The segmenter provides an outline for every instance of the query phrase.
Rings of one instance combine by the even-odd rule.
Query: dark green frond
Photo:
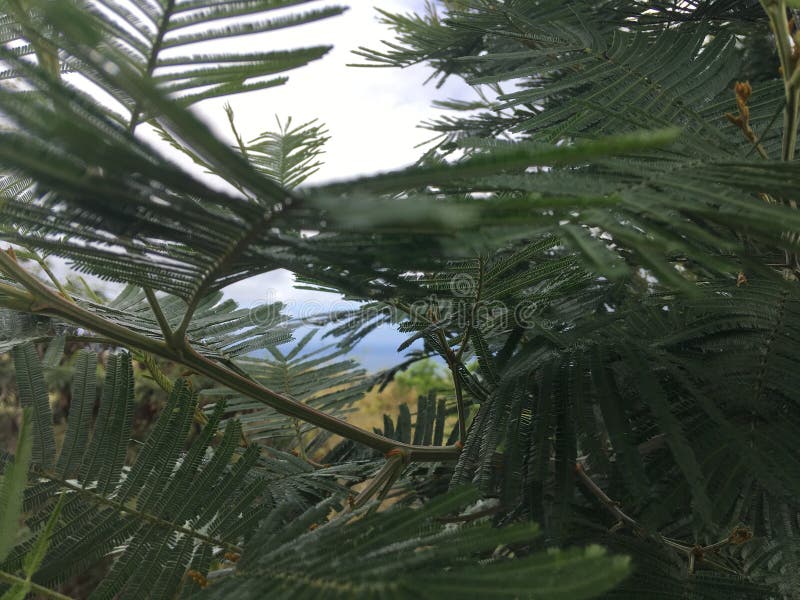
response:
[[[796,211],[788,210],[787,174],[793,167],[777,161],[781,156],[781,128],[773,126],[783,107],[780,81],[759,81],[748,101],[749,123],[756,137],[752,142],[725,115],[737,110],[731,84],[742,77],[744,50],[736,35],[766,23],[766,16],[752,6],[737,11],[727,2],[661,3],[650,13],[644,6],[626,2],[587,3],[578,1],[499,5],[470,2],[454,4],[445,17],[410,18],[386,14],[401,40],[387,52],[364,53],[372,59],[400,65],[425,59],[446,74],[459,76],[491,90],[474,114],[474,106],[445,105],[466,113],[432,122],[431,127],[444,136],[437,149],[444,155],[458,151],[474,157],[499,146],[519,147],[524,140],[562,144],[644,128],[680,126],[680,138],[663,150],[639,152],[577,168],[537,169],[478,180],[465,187],[451,186],[452,192],[479,191],[496,198],[513,194],[522,209],[553,217],[541,226],[552,232],[567,229],[563,240],[582,253],[592,267],[608,278],[628,275],[637,264],[648,269],[665,285],[687,286],[683,267],[698,276],[735,271],[739,266],[728,257],[741,246],[729,236],[730,229],[747,222],[747,235],[770,247],[786,247],[784,232],[797,230]],[[613,25],[623,12],[631,25],[623,29]],[[666,14],[675,17],[668,27]]]
[[[329,501],[298,515],[273,513],[248,544],[233,576],[209,586],[201,597],[226,598],[233,594],[242,598],[261,598],[266,594],[278,598],[317,598],[322,594],[331,598],[407,598],[427,594],[437,597],[455,594],[467,598],[515,598],[533,589],[549,598],[580,598],[596,596],[626,576],[627,559],[608,556],[598,547],[561,553],[536,553],[514,559],[495,557],[476,567],[474,557],[502,546],[524,545],[537,534],[535,526],[523,525],[497,530],[486,525],[454,526],[437,522],[477,498],[470,490],[459,490],[430,502],[422,509],[399,508],[360,518],[358,514],[341,514],[325,524],[324,519],[332,507]],[[504,585],[497,585],[498,577],[503,579]]]
[[[131,360],[125,353],[109,357],[100,409],[90,442],[86,444],[94,400],[96,355],[85,352],[78,357],[68,429],[56,468],[37,459],[33,467],[34,479],[26,494],[26,508],[32,528],[44,522],[56,496],[64,496],[63,514],[50,537],[50,544],[33,581],[49,584],[90,566],[110,553],[115,557],[112,570],[91,597],[107,597],[122,593],[140,597],[159,589],[176,589],[194,557],[205,545],[215,553],[234,549],[247,532],[241,524],[259,522],[257,499],[271,483],[254,475],[258,453],[253,446],[240,454],[237,449],[240,432],[237,424],[231,421],[215,450],[210,449],[222,411],[217,411],[200,435],[184,450],[197,399],[186,382],[179,380],[133,465],[125,467],[130,439],[132,388]],[[36,352],[30,344],[16,349],[19,376],[35,382],[42,378],[41,366],[28,355]],[[16,548],[5,563],[4,569],[14,572],[32,546],[29,540]],[[36,432],[46,427],[52,437],[50,419],[37,414],[34,419]],[[212,555],[208,555],[205,563],[194,568],[207,568]],[[149,576],[140,577],[143,568]]]
[[[93,82],[102,79],[104,69],[86,60],[65,41],[67,37],[80,33],[84,40],[101,35],[122,63],[134,73],[152,82],[185,106],[205,99],[261,89],[284,83],[287,78],[263,79],[269,76],[299,67],[320,58],[330,50],[330,45],[289,51],[232,53],[228,51],[197,53],[194,44],[214,44],[231,36],[246,36],[301,25],[341,14],[347,9],[340,6],[331,6],[292,15],[264,18],[273,11],[303,4],[311,0],[290,0],[266,3],[254,0],[232,3],[198,3],[190,1],[145,4],[122,0],[100,0],[88,3],[83,0],[56,5],[40,2],[20,4],[17,10],[7,12],[13,18],[7,23],[5,40],[23,44],[14,50],[17,56],[35,53],[41,65],[44,45],[53,49],[51,60],[56,72],[78,72]],[[110,88],[111,95],[129,112],[131,128],[140,122],[158,116],[122,88]],[[4,76],[18,78],[24,74],[12,64]],[[36,36],[31,33],[36,26],[40,27]],[[46,34],[42,36],[42,26],[47,26]],[[219,25],[228,19],[236,20]]]
[[[43,374],[41,363],[35,348],[32,344],[27,343],[13,349],[13,354],[16,379],[20,403],[23,407],[30,408],[33,422],[33,441],[32,462],[44,468],[52,468],[56,449],[52,426],[52,416],[47,388]]]

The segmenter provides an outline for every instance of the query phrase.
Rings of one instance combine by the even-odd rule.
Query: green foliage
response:
[[[230,420],[213,453],[210,447],[225,407],[219,405],[185,452],[186,428],[191,421],[196,397],[186,381],[178,380],[154,427],[130,468],[124,466],[132,398],[130,357],[121,354],[111,357],[94,433],[87,443],[89,423],[80,409],[95,398],[82,395],[95,371],[96,357],[83,351],[78,361],[73,389],[75,418],[71,419],[56,470],[37,457],[32,468],[38,482],[26,490],[26,508],[32,528],[45,522],[35,539],[20,543],[2,564],[6,572],[22,569],[27,579],[8,593],[24,595],[33,577],[38,587],[56,582],[78,569],[84,569],[110,552],[114,557],[113,566],[91,597],[171,597],[181,589],[187,570],[200,576],[224,556],[238,557],[240,539],[248,540],[244,555],[268,565],[277,585],[274,592],[292,594],[308,589],[303,581],[285,586],[311,565],[294,560],[297,554],[327,567],[328,585],[337,588],[366,585],[380,592],[385,586],[379,582],[386,568],[410,568],[397,555],[418,546],[428,550],[414,555],[414,564],[431,574],[438,570],[432,556],[443,566],[462,562],[461,548],[474,552],[528,540],[536,531],[530,526],[498,530],[490,535],[486,527],[430,531],[420,525],[477,499],[474,492],[463,492],[443,498],[423,511],[360,519],[358,513],[345,514],[318,529],[325,541],[320,544],[302,537],[302,544],[294,544],[297,533],[323,521],[336,503],[329,499],[302,512],[314,497],[337,490],[335,485],[308,487],[314,478],[302,477],[303,494],[288,497],[277,491],[288,484],[286,467],[276,480],[268,475],[276,461],[259,461],[256,446],[237,451],[240,425]],[[619,580],[627,571],[625,559],[604,557],[598,548],[567,562],[574,570],[593,569],[598,579],[585,579],[580,594],[593,594]],[[530,564],[550,565],[558,572],[561,559],[553,555],[533,561],[499,561],[494,567],[520,579],[521,586],[533,586]],[[340,557],[344,540],[357,541],[349,559],[375,574],[362,583],[362,576],[332,569],[331,557]],[[31,445],[28,425],[24,426],[17,460],[7,470],[9,484],[2,489],[21,494],[23,488],[17,475]],[[269,581],[261,576],[253,580],[252,564],[244,559],[237,567],[236,594],[261,594],[250,589],[252,580],[262,587]],[[410,593],[411,579],[396,590],[390,585],[385,591],[391,595]],[[32,359],[25,367],[34,379],[41,377],[41,367]],[[36,354],[31,344],[18,348],[18,356],[30,358]],[[229,593],[229,583],[212,587],[214,595]],[[493,566],[486,566],[485,576],[474,581],[493,581]],[[19,516],[19,511],[10,506],[3,519]],[[252,526],[269,516],[255,534]],[[34,447],[43,432],[33,431]],[[379,538],[372,535],[376,527],[385,533]],[[306,547],[314,547],[315,555],[306,554]],[[266,556],[260,549],[265,546],[271,549]],[[545,568],[548,581],[554,575]],[[409,536],[400,547],[402,535]]]
[[[516,598],[532,589],[546,598],[585,598],[609,588],[626,575],[627,559],[607,556],[600,547],[591,547],[584,551],[540,553],[518,560],[498,556],[477,567],[467,557],[483,550],[493,550],[500,544],[524,544],[537,534],[537,527],[527,524],[496,530],[485,524],[459,527],[435,522],[449,513],[476,499],[475,492],[461,489],[436,499],[420,510],[397,508],[375,515],[361,518],[360,512],[346,513],[317,526],[331,509],[330,501],[314,507],[285,524],[285,515],[277,513],[266,520],[245,550],[247,558],[237,564],[236,577],[210,589],[200,597],[217,598],[261,598],[267,593],[278,598],[391,598],[436,597],[456,593],[466,598]],[[595,575],[586,578],[586,570]]]
[[[415,390],[421,393],[426,393],[430,391],[443,391],[449,389],[449,383],[447,379],[447,374],[441,366],[432,360],[428,359],[414,363],[405,370],[397,374],[394,379],[402,389]]]
[[[31,439],[37,435],[31,429],[33,410],[27,407],[22,414],[21,428],[13,461],[6,464],[2,479],[0,479],[0,552],[0,562],[4,561],[18,541],[19,535],[19,524],[22,514],[24,494],[33,452]],[[32,578],[38,570],[47,551],[52,535],[61,513],[64,499],[63,495],[58,501],[45,526],[39,533],[23,561],[23,577],[17,577],[10,573],[0,570],[0,580],[12,586],[2,595],[3,600],[22,600],[31,592],[57,598],[64,598],[60,594],[32,583]]]
[[[34,591],[31,579],[38,570],[44,558],[49,546],[52,535],[61,513],[64,499],[62,495],[49,517],[46,524],[39,534],[29,552],[25,557],[23,561],[23,571],[25,576],[25,580],[14,584],[3,596],[4,600],[23,600],[31,591],[41,592],[39,585]]]
[[[32,461],[22,509],[31,532],[0,563],[7,583],[53,587],[94,564],[108,567],[92,597],[522,597],[794,598],[800,593],[800,455],[797,448],[800,317],[796,147],[800,112],[800,65],[787,2],[455,0],[421,15],[382,15],[398,36],[382,50],[358,50],[369,65],[430,64],[437,78],[461,77],[479,91],[476,101],[440,101],[447,114],[426,123],[438,136],[417,166],[315,187],[299,185],[316,170],[327,134],[321,125],[284,123],[246,143],[227,108],[234,145],[219,139],[186,108],[194,101],[282,84],[276,74],[323,56],[328,47],[264,53],[189,55],[188,44],[300,24],[342,12],[337,6],[275,17],[267,13],[304,2],[185,2],[10,2],[3,5],[0,54],[10,85],[0,87],[1,238],[21,250],[0,253],[1,350],[13,352],[20,404],[32,411]],[[363,301],[356,309],[315,317],[339,342],[313,351],[314,330],[283,350],[295,325],[277,304],[247,312],[222,298],[226,285],[279,267],[293,271],[304,285]],[[104,353],[106,375],[95,424],[97,353],[81,351],[76,358],[67,431],[58,453],[46,378],[76,340],[135,351],[170,398],[137,453],[130,450],[134,373],[128,353]],[[371,382],[346,353],[370,332],[388,322],[408,335],[400,350],[423,343],[381,379],[430,391],[370,432],[346,420]],[[47,269],[46,256],[64,258],[76,269],[128,286],[111,302],[65,286]],[[230,186],[223,189],[179,168],[135,131],[146,122],[168,143]],[[59,76],[63,71],[87,78],[111,94],[119,106],[104,107]],[[157,370],[156,356],[184,367],[184,377],[174,383]],[[4,470],[20,486],[21,455]],[[448,366],[444,379],[431,365],[436,355]],[[202,406],[191,380],[203,376]],[[42,360],[34,344],[48,342]],[[51,280],[44,284],[27,260]]]
[[[285,354],[276,346],[268,347],[269,358],[263,359],[248,358],[237,361],[237,365],[251,377],[266,387],[273,389],[315,409],[342,418],[352,411],[352,405],[362,397],[369,384],[364,372],[353,360],[343,358],[348,349],[323,346],[311,351],[306,349],[319,331],[312,329],[295,343],[291,351]],[[314,427],[297,419],[290,418],[249,398],[233,396],[230,390],[213,388],[201,393],[204,398],[224,398],[226,412],[236,415],[248,439],[268,441],[272,446],[295,449],[304,456],[308,452],[313,452],[323,441]],[[212,403],[205,408],[212,413],[216,404]]]
[[[295,15],[264,18],[268,12],[308,2],[293,0],[266,3],[255,1],[211,4],[186,0],[163,3],[140,3],[123,0],[104,0],[94,3],[75,2],[53,3],[35,1],[10,2],[3,34],[3,42],[32,41],[16,52],[17,57],[35,53],[41,59],[42,47],[52,48],[48,63],[52,75],[60,70],[81,72],[92,78],[102,76],[95,65],[87,64],[79,54],[72,54],[61,42],[61,35],[75,37],[88,44],[104,36],[113,41],[117,56],[130,71],[151,81],[186,106],[208,98],[262,89],[285,83],[286,77],[263,78],[299,67],[323,56],[331,47],[321,46],[291,51],[232,53],[227,51],[196,54],[186,47],[199,43],[212,44],[228,37],[254,34],[293,26],[341,14],[345,9],[336,5]],[[123,90],[111,88],[110,92],[117,101],[136,116],[134,120],[152,118],[152,114],[143,114],[143,107]],[[90,25],[79,10],[91,11],[97,19]],[[38,26],[53,26],[53,30],[29,33]],[[19,72],[13,69],[4,73],[5,78],[18,76]],[[236,16],[235,24],[217,24]],[[68,26],[57,29],[55,22]]]
[[[15,542],[19,520],[22,508],[23,494],[27,480],[27,470],[32,456],[32,434],[31,409],[26,409],[23,413],[22,424],[18,438],[14,461],[5,466],[0,488],[0,528],[0,561],[5,559]]]
[[[456,75],[492,90],[485,102],[441,104],[462,114],[429,123],[442,137],[433,155],[441,157],[460,151],[473,158],[501,147],[535,143],[565,144],[649,126],[680,125],[682,135],[666,149],[592,161],[583,167],[531,170],[470,182],[469,191],[511,198],[553,220],[541,224],[585,258],[584,264],[616,283],[589,281],[567,292],[529,282],[516,291],[512,281],[536,270],[525,263],[499,277],[510,292],[499,311],[528,305],[520,319],[474,321],[475,306],[491,307],[477,285],[451,299],[461,310],[425,325],[428,345],[444,357],[449,350],[431,334],[444,328],[447,345],[479,360],[477,378],[461,371],[464,386],[480,405],[453,477],[455,482],[474,481],[515,514],[527,513],[563,542],[598,539],[585,528],[607,504],[587,482],[576,477],[575,462],[584,465],[633,519],[616,525],[650,541],[648,551],[634,550],[623,533],[603,542],[640,557],[636,576],[618,588],[620,596],[655,587],[658,576],[670,579],[675,594],[725,598],[731,588],[746,597],[798,593],[791,566],[797,559],[797,530],[781,526],[779,517],[763,517],[754,506],[770,506],[769,514],[797,514],[798,455],[781,428],[797,419],[792,358],[796,284],[793,183],[786,184],[786,173],[797,169],[785,156],[786,140],[796,135],[796,126],[773,127],[783,109],[782,83],[767,75],[745,102],[758,147],[724,116],[735,107],[731,84],[745,66],[733,36],[769,25],[767,16],[721,2],[696,3],[691,8],[670,2],[647,12],[631,3],[508,3],[458,2],[444,18],[385,15],[402,40],[384,52],[361,52],[368,60],[400,66],[427,59],[443,76]],[[712,544],[744,521],[760,540],[741,552],[729,544],[697,564],[718,573],[709,579],[696,568],[687,546]],[[453,281],[480,281],[474,267],[455,263],[436,277],[434,304]],[[546,312],[547,288],[572,303],[564,319]],[[619,10],[635,16],[621,32]],[[566,280],[568,270],[553,269],[555,282]],[[404,328],[421,327],[413,311]],[[443,192],[462,193],[464,188],[444,185]],[[666,569],[666,560],[677,560],[678,570]]]
[[[521,204],[539,212],[546,228],[568,229],[563,241],[582,253],[601,274],[614,277],[609,257],[601,257],[603,245],[595,243],[600,232],[614,242],[610,249],[631,263],[649,268],[666,284],[686,285],[673,266],[678,262],[703,276],[724,274],[739,267],[730,255],[736,245],[727,234],[736,223],[748,222],[748,238],[770,246],[780,242],[774,224],[781,220],[788,229],[796,227],[797,212],[780,205],[787,202],[758,203],[750,200],[755,192],[782,201],[797,184],[786,179],[792,167],[780,161],[781,131],[773,125],[783,106],[782,85],[774,80],[756,87],[750,102],[750,123],[769,160],[752,161],[753,145],[724,116],[736,108],[730,86],[743,67],[733,34],[742,26],[752,27],[747,10],[728,22],[714,22],[718,30],[708,42],[709,22],[729,16],[729,2],[704,2],[681,27],[653,26],[653,14],[631,20],[630,31],[619,31],[618,9],[639,15],[643,9],[627,2],[516,3],[501,7],[493,3],[467,2],[449,14],[447,21],[386,15],[404,43],[384,52],[362,52],[369,60],[398,66],[428,59],[446,75],[460,75],[472,83],[492,86],[496,99],[477,105],[442,105],[468,113],[462,117],[443,117],[429,126],[441,134],[440,152],[462,151],[472,156],[499,146],[519,147],[519,140],[509,143],[504,136],[515,135],[527,142],[551,143],[583,140],[645,128],[676,126],[682,130],[679,138],[661,151],[628,153],[625,157],[598,161],[582,169],[555,169],[533,174],[512,173],[471,182],[470,191],[513,193]],[[679,11],[678,3],[669,2],[670,10]],[[438,57],[444,47],[449,62]],[[504,89],[515,84],[521,89],[511,92]],[[757,17],[768,28],[763,13]]]
[[[241,144],[240,149],[245,158],[258,170],[284,188],[293,189],[318,170],[322,163],[316,158],[323,153],[322,148],[329,138],[324,127],[312,121],[292,127],[292,120],[290,116],[284,124],[276,118],[278,128],[276,132],[265,131],[247,144]],[[233,114],[228,106],[227,112],[233,129]]]
[[[292,189],[299,185],[318,170],[322,163],[316,158],[324,153],[323,147],[329,138],[323,125],[315,124],[315,120],[292,128],[291,116],[283,124],[276,115],[278,130],[262,132],[259,136],[247,143],[242,139],[236,126],[234,112],[230,105],[226,104],[225,109],[232,134],[236,142],[235,149],[261,174],[285,188]],[[187,155],[210,174],[216,175],[215,168],[200,156],[189,149],[167,131],[155,124],[161,137],[177,150]],[[247,190],[234,181],[227,181],[244,194],[248,194]]]
[[[232,546],[227,540],[256,516],[249,509],[256,491],[264,482],[247,477],[258,456],[253,447],[232,463],[239,431],[232,423],[212,456],[206,452],[215,434],[220,412],[183,454],[187,428],[194,412],[195,397],[185,381],[178,381],[156,425],[130,468],[125,466],[131,421],[133,375],[130,357],[121,353],[110,358],[93,435],[89,438],[91,410],[94,404],[96,356],[84,351],[76,362],[71,418],[56,466],[53,455],[34,451],[43,439],[53,439],[49,403],[41,405],[47,416],[35,417],[44,428],[35,430],[33,464],[37,482],[26,491],[26,510],[32,527],[47,521],[43,535],[51,542],[46,554],[38,541],[22,543],[4,563],[6,571],[22,567],[29,574],[29,551],[37,557],[36,581],[47,584],[59,580],[78,569],[87,567],[124,542],[113,569],[96,594],[130,587],[131,566],[146,568],[153,576],[135,583],[142,593],[176,588],[190,561],[210,560],[209,550],[215,545]],[[43,377],[31,344],[17,348],[17,369],[35,381]],[[65,518],[56,525],[46,519],[57,496]],[[22,403],[30,391],[20,388]],[[162,564],[167,552],[171,554],[169,564]],[[142,562],[145,553],[149,562]]]

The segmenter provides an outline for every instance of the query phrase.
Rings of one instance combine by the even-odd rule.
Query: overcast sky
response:
[[[320,181],[399,167],[414,160],[421,153],[413,147],[430,138],[432,133],[415,126],[436,113],[429,107],[432,99],[469,94],[469,88],[453,79],[438,91],[433,83],[422,87],[431,70],[423,66],[404,69],[347,67],[347,63],[366,62],[350,52],[360,46],[379,48],[383,39],[392,39],[392,32],[378,21],[374,6],[393,12],[409,12],[422,9],[422,2],[407,0],[355,0],[347,12],[341,16],[289,29],[241,39],[240,43],[251,47],[255,39],[267,45],[267,49],[284,49],[332,43],[334,49],[323,58],[299,69],[288,72],[289,82],[281,87],[230,97],[227,101],[232,105],[246,137],[254,137],[262,131],[275,128],[274,115],[293,116],[298,124],[317,117],[328,125],[332,138],[327,147],[326,164],[313,180]],[[212,122],[218,123],[220,132],[227,135],[227,126],[222,109],[225,99],[203,102],[201,112]],[[343,2],[315,2],[307,6],[316,8]],[[226,47],[232,48],[237,40],[225,40]]]
[[[409,0],[352,0],[348,2],[314,2],[309,7],[339,4],[349,5],[350,9],[341,16],[302,26],[259,36],[226,41],[227,46],[265,44],[258,49],[284,49],[331,43],[334,49],[320,60],[288,73],[289,81],[284,86],[202,103],[198,111],[220,135],[230,138],[223,106],[226,101],[233,107],[240,134],[248,141],[266,130],[274,130],[276,113],[283,119],[290,115],[297,124],[316,118],[327,125],[331,138],[323,155],[324,165],[311,181],[318,182],[399,168],[415,161],[423,151],[415,146],[431,138],[432,133],[417,126],[437,114],[430,104],[436,99],[473,97],[469,86],[454,79],[438,90],[433,82],[423,85],[431,70],[422,65],[405,69],[348,67],[347,63],[364,62],[351,51],[359,47],[380,48],[381,40],[392,39],[392,31],[379,22],[375,6],[391,12],[423,11],[425,2]],[[338,296],[295,290],[291,273],[277,271],[232,285],[225,291],[243,306],[251,307],[267,301],[280,300],[288,303],[290,312],[296,315],[306,315],[343,306]],[[394,350],[403,338],[385,327],[369,337],[355,353],[370,370],[387,366],[395,361]]]

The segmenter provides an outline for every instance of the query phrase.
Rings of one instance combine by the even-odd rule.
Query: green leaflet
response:
[[[32,409],[26,408],[23,413],[14,460],[6,463],[0,488],[0,562],[4,560],[15,543],[18,531],[19,520],[22,509],[23,492],[27,481],[27,471],[32,455],[32,432],[33,428]]]
[[[47,521],[46,525],[38,535],[33,546],[23,560],[23,570],[25,574],[25,582],[16,584],[3,595],[3,600],[22,600],[32,591],[41,594],[45,592],[39,586],[33,591],[31,579],[38,569],[48,549],[53,532],[59,519],[64,501],[64,496],[60,496],[59,500]],[[53,597],[65,597],[52,591],[49,595]]]
[[[39,358],[35,348],[30,342],[15,348],[12,352],[14,360],[17,386],[18,386],[20,403],[23,407],[29,407],[33,415],[33,443],[32,462],[46,468],[52,466],[55,453],[55,441],[52,429],[52,416],[49,401],[49,397]]]
[[[23,494],[27,478],[27,471],[32,455],[31,433],[32,411],[27,407],[23,412],[17,447],[13,462],[7,462],[0,486],[0,563],[3,562],[14,545],[19,532],[19,522],[21,517]],[[60,517],[64,497],[61,495],[45,526],[38,534],[29,552],[24,558],[22,567],[24,578],[0,571],[0,580],[13,585],[2,596],[2,600],[22,600],[32,591],[49,597],[62,598],[67,597],[42,587],[33,585],[31,580],[41,564],[49,545],[52,534]]]
[[[57,56],[43,61],[46,49],[53,55],[56,48],[66,49],[65,38],[87,46],[94,46],[104,38],[114,41],[121,62],[157,82],[160,88],[168,92],[180,92],[179,101],[186,105],[208,98],[238,93],[283,83],[285,78],[279,81],[265,82],[259,78],[301,66],[324,55],[331,47],[324,46],[287,52],[261,53],[243,53],[225,52],[204,56],[205,65],[199,68],[192,52],[184,46],[200,42],[211,43],[232,36],[250,35],[294,26],[338,15],[345,11],[345,7],[333,6],[267,20],[262,16],[275,10],[303,3],[292,0],[269,3],[248,1],[232,6],[225,3],[215,6],[179,0],[162,6],[150,4],[145,6],[125,0],[103,0],[99,3],[102,9],[89,16],[80,3],[28,2],[14,10],[15,21],[6,25],[9,39],[28,37],[31,29],[29,13],[37,15],[40,35],[42,23],[53,28],[36,40],[33,46],[40,63],[53,73],[58,71]],[[135,115],[134,121],[141,120],[143,105],[120,89],[112,89],[114,97]],[[68,68],[88,73],[88,65],[67,50],[66,63]],[[215,22],[234,17],[238,18],[236,25],[214,26]],[[168,68],[176,65],[192,66],[179,72]],[[186,35],[180,31],[193,26],[196,30]],[[19,76],[19,72],[13,72],[6,76]],[[196,26],[206,26],[198,32]]]
[[[90,442],[86,443],[94,400],[96,356],[84,351],[78,358],[68,428],[56,471],[47,463],[34,466],[36,477],[26,490],[32,521],[44,524],[33,543],[29,539],[13,549],[5,563],[5,571],[20,569],[29,575],[36,571],[35,582],[46,584],[90,566],[117,545],[121,535],[129,541],[94,597],[131,587],[132,566],[150,570],[150,576],[136,584],[144,593],[157,587],[164,590],[176,590],[184,571],[206,544],[232,549],[247,525],[259,516],[252,504],[266,485],[251,473],[258,456],[253,447],[243,452],[232,465],[239,437],[238,424],[230,423],[218,447],[207,457],[221,414],[218,410],[197,440],[184,452],[187,430],[194,414],[196,398],[179,379],[148,440],[130,469],[125,467],[132,416],[132,374],[130,357],[126,354],[112,355],[109,359],[101,406]],[[166,560],[172,536],[186,537],[185,550],[177,564]],[[36,360],[18,364],[18,375],[35,380],[41,376],[41,366]],[[51,417],[34,414],[34,426],[26,425],[24,432],[52,429]],[[14,351],[22,357],[34,352],[32,345]],[[62,506],[66,517],[59,520],[56,513]],[[3,510],[4,520],[15,512]],[[140,553],[149,548],[146,561]],[[54,514],[55,497],[60,498]]]

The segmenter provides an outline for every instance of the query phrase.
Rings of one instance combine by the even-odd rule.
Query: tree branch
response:
[[[0,580],[12,585],[22,585],[28,587],[30,591],[41,596],[58,600],[73,600],[73,598],[22,578],[16,576],[7,572],[0,570]]]
[[[787,5],[785,0],[761,0],[761,5],[769,18],[774,37],[784,83],[786,104],[784,110],[784,127],[782,149],[782,161],[792,161],[795,155],[800,115],[800,73],[800,55],[789,25],[789,20],[787,14]]]
[[[463,446],[466,440],[466,420],[462,387],[458,367],[459,362],[454,352],[450,349],[449,344],[442,329],[438,329],[437,333],[445,354],[445,358],[452,375],[456,401],[459,430],[459,443]]]
[[[165,343],[137,333],[97,315],[62,297],[26,271],[8,253],[0,252],[0,270],[25,287],[30,296],[13,287],[0,284],[0,292],[5,292],[7,287],[12,300],[9,307],[24,311],[63,318],[105,337],[119,341],[122,345],[136,348],[181,364],[233,390],[273,408],[282,414],[302,420],[384,453],[399,449],[407,453],[409,460],[428,462],[456,460],[460,452],[459,446],[421,446],[402,443],[366,430],[265,387],[233,370],[203,356],[190,346],[183,351],[179,351]]]
[[[617,518],[618,522],[629,526],[638,534],[644,534],[645,530],[641,526],[636,520],[629,516],[620,508],[619,504],[611,499],[607,495],[589,476],[583,467],[580,463],[576,463],[575,467],[575,471],[579,479],[594,496]]]
[[[224,254],[217,259],[212,267],[205,273],[188,302],[187,309],[181,322],[173,334],[173,341],[178,348],[187,346],[186,334],[194,313],[203,297],[207,294],[211,286],[221,273],[243,252],[255,241],[270,221],[273,213],[271,209],[263,209],[261,218],[249,224],[243,235],[232,242]]]
[[[407,457],[405,453],[401,451],[393,451],[388,453],[386,462],[381,468],[377,474],[358,495],[351,503],[351,509],[357,509],[362,507],[371,499],[376,496],[379,501],[384,498],[394,483],[402,472],[407,461]]]
[[[640,537],[651,536],[657,541],[669,547],[680,551],[686,555],[688,560],[688,570],[689,574],[694,574],[697,562],[703,562],[715,568],[728,572],[734,571],[708,558],[708,553],[713,553],[728,545],[740,545],[752,539],[752,530],[744,526],[734,527],[729,536],[723,540],[704,546],[696,544],[691,545],[662,535],[657,532],[649,532],[636,521],[622,510],[618,503],[611,499],[587,474],[581,463],[575,463],[575,471],[580,481],[618,520],[617,524],[611,528],[613,532],[626,524]]]
[[[155,294],[148,286],[143,289],[152,311],[158,323],[166,342],[169,344],[173,344],[173,333],[169,324],[163,312]]]

